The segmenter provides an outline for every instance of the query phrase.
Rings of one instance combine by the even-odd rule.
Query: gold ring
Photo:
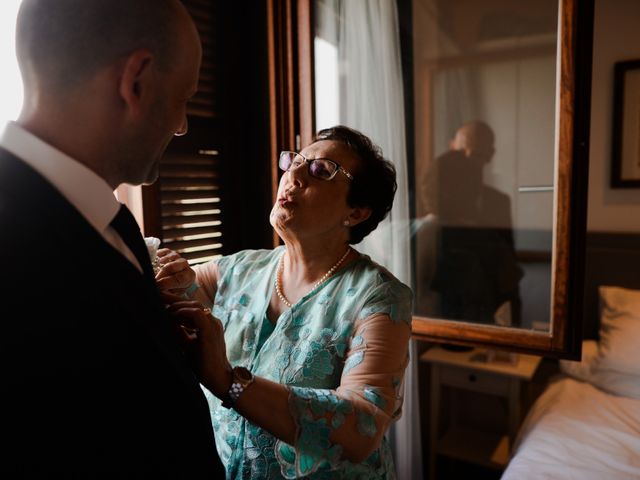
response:
[[[210,315],[211,313],[211,309],[207,308],[203,308],[202,311],[205,315]]]

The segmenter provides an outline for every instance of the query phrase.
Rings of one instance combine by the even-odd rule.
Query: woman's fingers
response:
[[[157,255],[159,259],[163,259],[167,258],[168,259],[164,262],[171,261],[171,259],[175,259],[180,258],[179,254],[172,250],[167,248],[162,248],[157,250]]]
[[[161,277],[174,274],[179,272],[186,271],[192,271],[187,260],[183,258],[179,257],[174,260],[167,260],[169,258],[167,257],[160,259],[160,272],[156,275]]]
[[[182,258],[178,258],[178,259],[164,264],[164,260],[161,260],[161,267],[156,276],[156,280],[160,289],[163,290],[185,290],[189,288],[195,280],[196,276],[195,271],[189,266],[188,261]]]
[[[185,300],[182,296],[166,291],[161,291],[160,294],[164,302],[167,306],[169,306],[178,302],[186,301]]]
[[[211,311],[197,302],[185,301],[178,301],[167,306],[167,310],[169,314],[180,328],[180,333],[188,337],[183,338],[190,341],[197,339],[198,332],[201,328],[206,327],[206,322],[211,321]]]

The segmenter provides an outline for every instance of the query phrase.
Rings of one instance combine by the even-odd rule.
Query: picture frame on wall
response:
[[[614,63],[614,94],[613,119],[611,188],[640,188],[640,59]]]

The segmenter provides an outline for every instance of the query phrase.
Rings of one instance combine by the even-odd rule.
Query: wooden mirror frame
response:
[[[551,294],[551,331],[537,331],[415,316],[412,323],[414,338],[431,342],[482,346],[566,358],[579,358],[581,351],[584,280],[584,262],[588,176],[592,51],[594,0],[559,0],[558,25],[558,69],[556,92],[555,184]],[[313,137],[315,119],[313,73],[313,0],[268,0],[269,30],[272,152],[309,143]],[[277,186],[277,168],[273,168],[273,184]]]

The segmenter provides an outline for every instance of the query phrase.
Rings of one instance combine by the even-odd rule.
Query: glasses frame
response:
[[[314,178],[322,180],[329,181],[334,178],[338,171],[342,172],[351,182],[354,178],[352,174],[345,170],[341,165],[334,161],[330,159],[322,157],[318,158],[310,159],[306,157],[300,153],[292,151],[281,151],[279,156],[278,167],[283,171],[289,171],[291,170],[291,166],[286,170],[283,169],[280,165],[280,160],[284,154],[292,154],[300,157],[304,160],[308,167],[309,174]],[[318,177],[312,174],[310,168],[311,163],[318,160],[322,160],[330,163],[336,166],[336,168],[333,172],[330,177],[326,178]]]

